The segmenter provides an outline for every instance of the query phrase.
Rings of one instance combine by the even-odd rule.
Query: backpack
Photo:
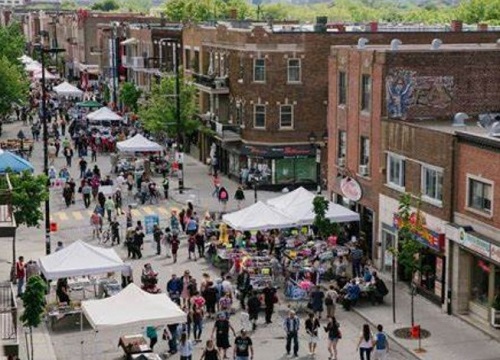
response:
[[[384,332],[380,332],[376,334],[376,349],[379,350],[383,350],[387,348],[387,338],[385,333]]]
[[[325,299],[324,303],[328,306],[333,305],[333,299],[329,296],[328,295]]]

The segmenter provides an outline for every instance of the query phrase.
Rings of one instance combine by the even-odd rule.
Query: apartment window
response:
[[[338,159],[344,159],[346,158],[346,154],[347,148],[346,149],[347,141],[347,135],[346,131],[340,130],[338,132]]]
[[[492,210],[492,184],[473,178],[468,178],[468,207],[477,210],[490,214]]]
[[[281,105],[280,108],[280,128],[293,128],[293,105]]]
[[[404,158],[393,154],[388,154],[387,159],[387,183],[394,186],[402,188],[406,187],[405,186],[405,163]]]
[[[364,111],[370,111],[371,101],[371,77],[372,76],[364,74],[366,75],[362,75],[361,92],[361,110]]]
[[[266,70],[265,59],[254,59],[254,82],[265,82],[266,80],[265,72]]]
[[[289,59],[288,62],[288,81],[289,83],[293,83],[300,82],[301,80],[301,63],[300,59]]]
[[[191,53],[190,49],[185,49],[185,65],[186,69],[191,69]]]
[[[254,128],[265,128],[266,120],[266,109],[265,105],[255,105],[254,108]]]
[[[339,72],[338,77],[338,105],[345,105],[347,100],[347,74],[344,72]]]
[[[360,165],[367,165],[369,164],[370,154],[370,141],[368,137],[361,137],[360,140]]]
[[[422,175],[421,173],[422,181],[422,188],[421,190],[424,197],[441,202],[442,198],[443,174],[441,170],[423,165],[422,168]]]

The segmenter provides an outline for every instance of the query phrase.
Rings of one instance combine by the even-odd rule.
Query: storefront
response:
[[[451,223],[446,229],[446,235],[450,245],[451,267],[449,274],[450,279],[452,312],[464,315],[474,315],[476,319],[480,319],[486,322],[491,322],[491,307],[495,297],[500,292],[500,243],[488,238],[477,232],[470,226],[462,227]]]

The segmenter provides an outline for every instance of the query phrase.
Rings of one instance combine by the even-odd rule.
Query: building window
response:
[[[287,129],[293,128],[293,105],[281,105],[280,108],[280,128],[289,128]]]
[[[401,188],[405,188],[405,162],[403,158],[399,156],[392,154],[388,154],[387,159],[387,183],[394,186]]]
[[[344,72],[339,72],[338,77],[338,105],[345,105],[347,100],[347,74]]]
[[[481,181],[477,179],[472,178],[468,178],[468,201],[467,203],[468,207],[477,210],[490,214],[492,210],[492,184]]]
[[[288,62],[288,66],[287,73],[288,83],[294,83],[301,82],[301,60],[299,59],[289,59]]]
[[[441,202],[442,200],[443,171],[441,170],[424,166],[422,166],[422,171],[421,175],[422,179],[422,188],[421,190],[424,197],[437,201]]]
[[[360,139],[360,165],[365,165],[365,166],[369,164],[370,156],[370,141],[368,137],[363,137],[363,135]]]
[[[347,141],[347,135],[346,131],[340,130],[338,132],[338,159],[345,159],[342,161],[345,161],[347,148],[346,149]]]
[[[265,72],[266,70],[265,59],[254,59],[254,82],[265,82],[266,80]]]
[[[266,109],[265,105],[255,105],[254,108],[254,128],[265,128],[266,122]]]
[[[191,53],[190,49],[185,49],[185,65],[186,69],[191,69]]]
[[[371,107],[371,76],[369,75],[364,74],[363,76],[362,74],[361,95],[361,111],[370,111]]]
[[[470,295],[472,301],[484,306],[488,305],[489,282],[490,272],[491,268],[490,263],[476,256],[472,256],[471,277],[470,281],[471,285],[471,291]]]

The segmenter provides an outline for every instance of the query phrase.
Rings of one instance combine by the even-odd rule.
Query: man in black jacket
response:
[[[249,316],[249,319],[252,324],[252,328],[254,332],[255,331],[257,326],[258,315],[261,307],[261,303],[258,297],[257,292],[253,291],[251,291],[250,296],[247,303]]]
[[[243,269],[243,271],[238,275],[237,280],[237,288],[239,292],[239,298],[242,310],[245,310],[245,299],[249,292],[250,286],[251,288],[250,281],[250,276],[249,272],[245,269]]]

